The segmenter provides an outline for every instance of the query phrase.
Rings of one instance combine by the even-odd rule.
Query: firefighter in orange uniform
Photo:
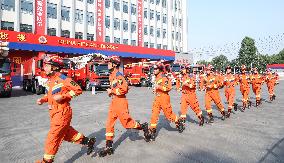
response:
[[[242,108],[244,111],[246,107],[249,108],[251,107],[251,101],[249,101],[250,84],[250,76],[251,75],[247,74],[246,70],[246,66],[244,65],[242,65],[241,68],[241,73],[238,78],[240,85],[240,90],[243,97],[242,100],[243,104]]]
[[[206,75],[203,71],[202,69],[199,74],[199,91],[206,89],[204,88],[204,84],[203,81],[206,76]]]
[[[276,75],[272,73],[270,69],[267,69],[265,81],[266,81],[268,89],[270,100],[271,101],[275,100],[276,96],[275,95],[274,89],[276,84],[277,78],[277,76]]]
[[[203,80],[203,90],[206,90],[205,97],[205,105],[209,118],[208,122],[211,123],[215,122],[214,121],[214,118],[213,118],[211,102],[214,101],[214,102],[217,106],[222,116],[221,119],[224,120],[225,120],[225,110],[223,105],[221,101],[220,95],[218,89],[221,87],[222,83],[221,83],[216,75],[214,75],[213,71],[214,67],[212,65],[208,65],[207,69],[206,70],[206,75]]]
[[[261,103],[261,88],[264,80],[263,79],[262,75],[259,74],[257,68],[254,68],[252,69],[253,73],[250,78],[251,79],[252,87],[254,93],[256,97],[256,107],[258,107]]]
[[[168,79],[164,74],[164,67],[162,63],[157,63],[154,67],[154,74],[156,77],[155,84],[153,89],[153,93],[156,95],[153,103],[151,121],[150,132],[151,136],[151,140],[155,141],[156,135],[156,129],[160,112],[162,110],[168,120],[175,123],[177,128],[180,133],[184,131],[184,126],[181,118],[180,120],[177,115],[173,113],[172,108],[170,101],[169,91],[173,88],[172,87],[171,83]]]
[[[44,103],[48,103],[50,118],[50,127],[45,144],[45,153],[42,161],[37,162],[49,163],[53,162],[56,154],[62,142],[65,141],[84,145],[88,147],[87,154],[90,154],[93,150],[95,142],[95,138],[88,138],[83,135],[77,131],[70,125],[72,117],[72,110],[70,104],[71,99],[81,94],[82,91],[79,85],[69,78],[59,72],[63,65],[63,59],[56,55],[47,55],[44,59],[44,69],[48,77],[48,80],[45,86],[46,90],[46,94],[41,98],[37,100],[37,104],[41,105]]]
[[[123,127],[127,129],[133,129],[142,130],[144,131],[145,141],[149,141],[150,138],[148,132],[148,125],[146,122],[142,124],[141,124],[133,119],[132,118],[129,113],[128,105],[128,101],[126,98],[126,94],[128,93],[128,89],[129,89],[126,81],[122,74],[118,71],[120,64],[120,58],[117,56],[111,56],[108,63],[108,69],[109,69],[111,73],[109,77],[111,88],[107,89],[107,92],[110,97],[112,97],[111,103],[109,109],[108,116],[106,124],[106,148],[99,152],[99,156],[102,157],[106,156],[107,154],[111,155],[114,151],[113,148],[114,126],[117,119],[119,119]]]
[[[226,69],[226,75],[224,77],[225,94],[226,99],[228,103],[228,111],[226,117],[229,118],[232,110],[234,106],[234,108],[235,112],[237,109],[237,105],[235,102],[234,104],[236,92],[235,89],[236,84],[237,86],[237,78],[232,74],[232,70],[230,66],[227,66]]]
[[[185,122],[188,106],[190,106],[195,113],[199,119],[199,126],[203,126],[204,122],[204,117],[202,116],[202,112],[199,106],[199,103],[196,94],[196,77],[194,74],[190,74],[190,67],[188,66],[189,67],[184,67],[182,70],[182,76],[183,74],[182,80],[182,84],[181,88],[182,88],[181,107],[181,113],[180,118]]]

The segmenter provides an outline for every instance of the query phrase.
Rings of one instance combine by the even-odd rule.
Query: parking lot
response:
[[[86,156],[86,149],[80,146],[64,142],[56,156],[55,162],[126,162],[219,162],[284,162],[284,93],[284,83],[283,81],[276,87],[276,100],[271,103],[268,100],[268,94],[265,83],[262,94],[264,100],[263,105],[258,109],[254,107],[244,112],[238,111],[231,115],[231,118],[221,122],[219,113],[214,106],[213,114],[216,116],[214,124],[206,124],[202,127],[198,127],[198,119],[190,108],[188,112],[189,117],[186,123],[186,130],[181,134],[176,131],[173,124],[168,123],[162,113],[158,126],[158,136],[156,141],[148,143],[144,142],[142,132],[133,131],[124,129],[117,120],[114,144],[115,154],[104,158],[97,157],[97,151],[101,148],[105,146],[105,123],[107,116],[110,99],[105,92],[98,92],[94,96],[90,92],[86,92],[72,101],[71,105],[73,109],[73,113],[72,126],[87,136],[97,136],[96,151],[90,156]],[[49,116],[46,104],[41,106],[36,105],[36,100],[39,96],[24,92],[19,88],[13,90],[12,98],[0,98],[0,162],[6,163],[11,162],[33,162],[43,157],[44,142],[49,128]],[[128,96],[130,113],[133,118],[142,122],[150,122],[152,103],[154,96],[149,88],[131,87]],[[171,103],[176,114],[179,111],[181,94],[175,90],[171,90]],[[204,105],[204,92],[198,92],[198,98],[204,115],[206,115]],[[237,103],[241,106],[241,95],[237,86]],[[221,95],[224,101],[224,90],[221,90]],[[251,99],[254,105],[255,99],[251,93]]]

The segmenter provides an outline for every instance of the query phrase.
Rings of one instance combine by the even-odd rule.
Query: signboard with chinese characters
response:
[[[176,53],[175,58],[174,64],[175,63],[187,65],[190,64],[193,64],[193,55],[190,53]]]
[[[104,1],[102,0],[97,0],[97,25],[96,30],[97,28],[96,35],[96,40],[99,41],[103,41],[104,39]]]
[[[138,13],[138,17],[137,15],[138,21],[138,46],[141,46],[142,48],[143,44],[143,0],[139,0],[137,1]]]
[[[46,24],[46,0],[35,0],[35,33],[38,34],[44,35],[45,34]]]

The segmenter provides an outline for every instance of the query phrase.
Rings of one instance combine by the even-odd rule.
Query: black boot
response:
[[[150,130],[149,128],[150,134],[150,139],[153,141],[155,141],[156,135],[157,137],[156,132],[156,128],[151,128]]]
[[[114,153],[113,145],[113,141],[109,140],[106,141],[106,146],[104,150],[103,148],[103,150],[99,152],[99,157],[105,157],[107,154],[110,155]]]
[[[250,101],[248,101],[248,108],[249,110],[252,105],[252,102]]]
[[[272,97],[272,101],[276,99],[276,95],[273,94]]]
[[[237,111],[238,104],[236,103],[233,104],[234,108],[234,111]]]
[[[257,108],[260,104],[260,100],[256,100],[256,106]]]
[[[231,113],[231,109],[228,109],[228,111],[226,115],[226,118],[229,118]],[[223,114],[222,113],[222,115],[223,115]],[[222,120],[223,120],[223,119],[222,118]]]
[[[207,122],[208,123],[214,123],[213,113],[212,115],[212,113],[208,113],[208,118],[209,118]]]
[[[224,121],[226,117],[225,111],[222,111],[221,113],[222,115],[221,120],[223,120]]]
[[[203,126],[204,122],[204,117],[201,115],[202,116],[198,116],[198,117],[200,121],[199,122],[199,126]]]
[[[271,95],[269,98],[270,101],[273,101],[273,97]]]
[[[180,119],[176,122],[175,122],[177,130],[178,128],[179,133],[181,133],[185,130],[185,126],[182,119]]]
[[[93,152],[95,141],[96,143],[96,138],[95,137],[93,138],[84,137],[81,143],[82,145],[86,145],[88,149],[87,150],[87,155],[89,155]]]
[[[144,138],[146,142],[149,142],[151,139],[151,135],[148,127],[148,123],[146,122],[142,124],[141,124],[139,129],[143,130],[144,134]]]

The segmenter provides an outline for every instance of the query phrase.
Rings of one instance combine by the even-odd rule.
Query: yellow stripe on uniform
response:
[[[184,84],[185,83],[189,83],[191,81],[189,80],[185,80]]]
[[[104,135],[110,137],[114,136],[114,133],[107,133]]]
[[[79,132],[73,140],[72,139],[72,143],[73,143],[79,140],[82,136],[81,132],[80,134]]]
[[[212,109],[210,109],[206,111],[208,112],[206,113],[212,113]]]
[[[201,116],[202,115],[202,111],[200,111],[197,115],[197,116]]]
[[[119,88],[117,88],[116,90],[115,88],[116,95],[121,95],[119,91]]]
[[[156,127],[158,125],[156,124],[151,124],[151,127]]]
[[[182,115],[179,117],[183,118],[186,118],[186,115]]]
[[[158,84],[162,83],[163,79],[160,79],[155,83]]]
[[[135,122],[135,124],[134,128],[137,128],[138,126],[138,122]]]
[[[44,154],[44,159],[51,160],[53,160],[55,157],[55,155]]]
[[[162,89],[163,87],[163,91],[167,91],[167,87],[163,86]]]
[[[58,84],[52,87],[52,91],[58,88],[60,88],[64,86],[63,83],[59,83],[61,84]]]
[[[76,94],[72,89],[69,93],[72,98],[76,97]]]

